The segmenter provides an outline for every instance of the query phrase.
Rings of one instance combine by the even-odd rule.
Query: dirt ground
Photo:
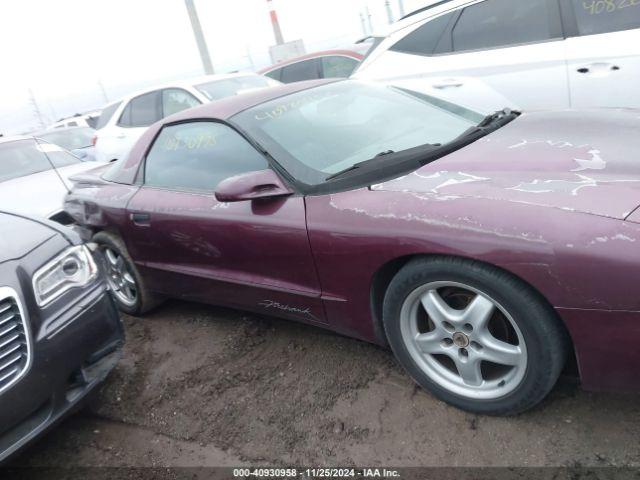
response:
[[[451,408],[414,386],[387,350],[308,326],[240,312],[172,301],[144,319],[125,318],[127,341],[124,358],[88,407],[65,422],[12,462],[16,465],[56,467],[91,466],[153,466],[157,467],[267,465],[346,466],[640,466],[640,396],[583,393],[571,379],[562,379],[550,398],[537,410],[514,418],[494,418],[474,416]]]

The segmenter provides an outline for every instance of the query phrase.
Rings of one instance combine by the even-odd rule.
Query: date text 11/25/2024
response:
[[[295,478],[297,477],[315,479],[316,478],[400,478],[399,470],[382,468],[306,468],[302,469],[296,468],[239,468],[233,470],[233,478]]]

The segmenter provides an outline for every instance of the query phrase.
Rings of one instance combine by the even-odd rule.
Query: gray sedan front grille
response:
[[[25,318],[18,297],[14,291],[5,287],[0,287],[0,393],[12,386],[26,371],[29,365],[30,357],[30,340]]]

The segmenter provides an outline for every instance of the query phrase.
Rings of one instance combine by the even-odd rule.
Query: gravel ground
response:
[[[89,467],[94,466],[163,467],[263,465],[358,466],[640,466],[640,404],[637,396],[583,393],[571,379],[562,379],[548,400],[535,411],[513,418],[491,418],[467,414],[443,404],[415,386],[386,350],[312,327],[241,312],[172,301],[143,319],[125,318],[127,341],[123,360],[86,409],[70,418],[15,460],[14,465],[40,467]]]

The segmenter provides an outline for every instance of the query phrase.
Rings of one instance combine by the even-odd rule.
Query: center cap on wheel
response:
[[[469,346],[470,342],[469,337],[465,334],[461,332],[456,332],[453,336],[453,342],[457,347],[461,348],[465,348]]]

